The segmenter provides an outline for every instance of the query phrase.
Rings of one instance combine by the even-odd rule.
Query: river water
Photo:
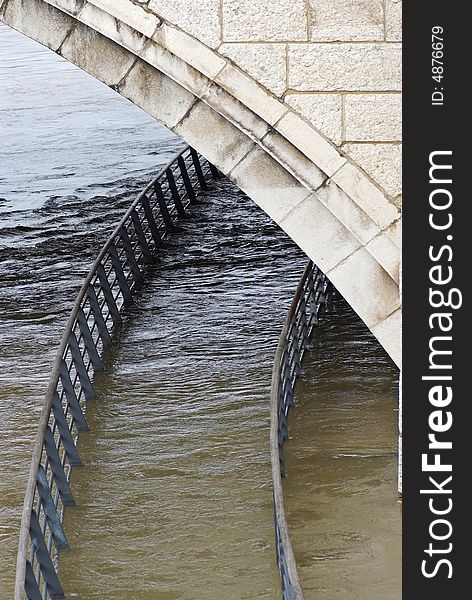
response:
[[[98,400],[89,404],[87,418],[92,431],[81,436],[80,446],[85,468],[74,470],[73,483],[77,506],[66,511],[66,530],[72,550],[61,555],[61,577],[69,598],[118,600],[239,599],[278,598],[278,581],[274,558],[272,508],[268,439],[268,400],[272,362],[283,318],[306,259],[252,202],[225,180],[217,182],[178,235],[171,239],[149,278],[106,360],[107,370],[94,380]],[[52,361],[73,300],[97,251],[137,192],[183,143],[140,110],[55,55],[0,24],[0,599],[11,597],[18,526],[33,437]],[[306,358],[306,378],[299,384],[287,455],[289,476],[284,483],[294,541],[307,598],[400,599],[399,512],[395,490],[396,370],[350,309],[339,297],[323,330],[321,346]],[[375,557],[376,579],[365,568],[366,557]]]

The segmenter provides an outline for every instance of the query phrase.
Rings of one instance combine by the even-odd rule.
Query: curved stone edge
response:
[[[384,193],[355,165],[346,159],[312,127],[282,103],[270,95],[245,73],[187,34],[168,24],[144,8],[125,0],[2,0],[0,4],[0,19],[53,50],[122,94],[186,140],[218,167],[271,216],[328,276],[376,336],[396,363],[400,365],[400,331],[392,315],[400,310],[399,290],[400,214]]]

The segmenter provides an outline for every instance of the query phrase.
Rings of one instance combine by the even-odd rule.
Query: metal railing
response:
[[[103,369],[101,357],[103,350],[112,343],[111,332],[122,320],[122,309],[130,302],[143,279],[143,273],[168,234],[177,230],[175,223],[179,217],[184,217],[189,204],[198,204],[199,191],[208,189],[207,180],[220,176],[217,169],[188,146],[167,164],[134,201],[96,259],[76,299],[56,357],[41,414],[38,432],[35,439],[20,528],[14,600],[42,600],[65,597],[58,573],[58,552],[69,546],[63,526],[64,508],[75,503],[69,482],[72,468],[81,464],[77,443],[80,432],[88,429],[85,412],[86,401],[95,397],[92,381],[94,373]]]
[[[297,288],[284,323],[276,353],[272,375],[270,417],[270,447],[273,485],[273,497],[275,528],[276,556],[280,577],[283,600],[303,600],[303,594],[288,528],[284,506],[282,480],[285,475],[284,454],[284,444],[288,437],[287,419],[290,408],[294,402],[294,390],[297,379],[301,372],[301,364],[304,352],[309,345],[313,330],[318,321],[320,312],[325,304],[330,283],[324,274],[311,261],[307,266]]]

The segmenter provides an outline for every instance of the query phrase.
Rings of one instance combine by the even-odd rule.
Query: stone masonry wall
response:
[[[232,61],[314,126],[338,147],[341,153],[352,158],[386,193],[395,204],[400,205],[401,180],[401,0],[133,0],[190,34]]]

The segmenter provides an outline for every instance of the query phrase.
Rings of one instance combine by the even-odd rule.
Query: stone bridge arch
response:
[[[400,332],[401,310],[399,294],[400,212],[392,196],[283,99],[279,98],[224,55],[157,14],[158,0],[0,0],[0,18],[9,25],[61,55],[139,106],[202,153],[250,197],[320,266],[378,339],[395,362],[400,365]],[[207,3],[201,3],[203,14]]]

